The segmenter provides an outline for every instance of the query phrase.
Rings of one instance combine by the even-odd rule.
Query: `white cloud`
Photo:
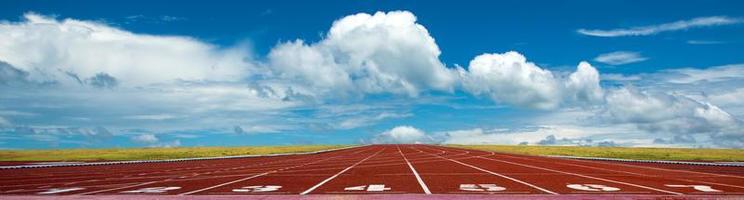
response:
[[[374,123],[388,119],[405,118],[413,115],[409,113],[402,113],[382,112],[374,116],[365,115],[353,117],[348,117],[340,122],[336,124],[335,128],[340,129],[350,129],[367,126],[371,125]]]
[[[422,131],[411,126],[398,126],[379,134],[372,138],[371,142],[374,143],[420,143],[432,143],[432,138],[427,135]]]
[[[325,39],[313,44],[306,44],[300,40],[281,44],[271,50],[268,57],[273,71],[282,78],[294,80],[314,88],[322,93],[340,94],[349,93],[386,93],[405,94],[416,97],[421,91],[428,90],[452,91],[456,80],[452,70],[448,70],[438,58],[441,52],[425,27],[417,23],[415,15],[406,11],[393,11],[391,12],[378,12],[373,15],[363,13],[347,16],[334,22]]]
[[[95,81],[97,76],[102,74],[119,83],[129,86],[139,86],[156,83],[170,82],[178,80],[239,80],[250,73],[252,63],[244,61],[250,53],[242,48],[231,48],[225,49],[187,37],[175,36],[159,36],[133,33],[96,22],[71,19],[60,20],[32,13],[26,13],[22,22],[0,22],[0,60],[5,62],[27,73],[30,80],[38,82],[52,81],[61,83],[76,84],[88,79]]]
[[[609,37],[632,36],[641,36],[652,35],[663,32],[675,31],[701,27],[720,26],[741,23],[744,21],[740,19],[723,16],[711,16],[709,17],[700,17],[687,20],[683,20],[667,23],[655,25],[635,27],[606,30],[599,30],[579,29],[577,32],[584,35],[600,37]]]
[[[707,102],[702,102],[680,95],[672,95],[661,93],[640,92],[627,88],[622,88],[608,92],[606,113],[611,121],[622,123],[631,123],[635,124],[640,128],[652,132],[669,132],[681,134],[708,133],[714,133],[729,132],[736,129],[740,126],[740,122],[728,113],[718,107]]]
[[[677,69],[666,70],[665,72],[671,75],[667,80],[672,83],[686,84],[704,81],[707,82],[716,82],[739,79],[744,79],[744,64],[734,64],[728,65],[716,66],[705,69],[695,69],[691,68]]]
[[[470,63],[467,71],[461,68],[459,70],[463,86],[465,90],[477,96],[484,95],[495,101],[521,106],[543,109],[554,109],[564,103],[571,104],[575,101],[594,101],[601,98],[602,92],[599,83],[599,75],[596,69],[586,62],[581,62],[577,67],[577,71],[573,73],[565,80],[555,77],[551,71],[543,69],[531,62],[527,62],[526,57],[514,51],[501,54],[485,54],[475,57]],[[563,100],[570,100],[568,103]]]
[[[547,109],[557,107],[560,102],[560,95],[558,82],[550,71],[540,68],[531,62],[527,62],[525,57],[518,53],[513,51],[502,54],[486,54],[480,55],[471,60],[467,72],[461,69],[461,74],[464,88],[475,95],[486,95],[495,101],[531,107]]]
[[[648,58],[641,56],[640,53],[636,52],[622,51],[615,51],[617,52],[613,52],[602,54],[594,58],[594,61],[612,65],[621,65],[639,62],[647,60]]]
[[[568,96],[571,102],[586,102],[593,103],[597,102],[602,101],[604,97],[604,93],[599,83],[600,83],[599,73],[596,68],[592,67],[589,63],[585,62],[580,62],[578,66],[576,71],[571,74],[566,81],[566,91],[564,95]]]
[[[139,135],[131,137],[131,140],[139,143],[152,144],[159,142],[159,140],[155,135],[151,134],[143,134]]]

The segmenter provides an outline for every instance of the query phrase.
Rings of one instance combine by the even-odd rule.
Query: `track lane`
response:
[[[656,192],[676,195],[685,194],[744,194],[741,192],[744,182],[733,180],[728,175],[711,177],[686,176],[691,173],[700,175],[695,172],[675,171],[677,174],[668,174],[669,170],[664,170],[649,168],[643,168],[646,170],[629,169],[624,165],[610,165],[588,161],[573,162],[569,160],[556,158],[516,155],[495,153],[495,154],[483,157],[482,159],[502,164],[520,166],[527,168],[539,169],[553,172],[599,180],[612,183],[616,185],[625,185],[626,187],[612,186],[626,190],[627,186],[652,190]],[[722,192],[703,192],[692,187],[692,185],[705,185],[710,186],[711,183],[715,183],[717,188]],[[661,171],[668,171],[663,175],[656,174]],[[721,182],[722,179],[729,182],[721,184],[715,181]],[[678,186],[680,187],[672,187],[668,185]],[[703,178],[704,182],[699,179]]]
[[[413,174],[395,145],[380,145],[383,149],[379,154],[340,174],[331,180],[306,194],[390,194],[413,193],[423,194],[425,192],[417,182],[415,175]]]
[[[458,154],[452,154],[451,151],[432,151],[424,146],[420,148],[408,146],[408,152],[414,153],[418,152],[417,155],[412,156],[412,163],[418,170],[424,182],[430,183],[432,192],[438,194],[455,194],[459,193],[474,194],[482,193],[495,194],[553,194],[555,193],[546,189],[486,170],[451,159],[448,157],[473,156],[478,155],[467,155],[471,152],[466,152]],[[436,159],[436,162],[417,163],[418,159]],[[505,187],[510,190],[501,189]],[[489,187],[493,185],[498,187]]]
[[[623,194],[652,194],[677,195],[680,193],[629,183],[625,183],[597,177],[574,173],[566,173],[562,171],[540,167],[524,165],[520,165],[516,163],[503,162],[500,160],[487,158],[494,155],[492,152],[480,151],[472,151],[485,154],[474,158],[470,158],[456,159],[462,162],[501,174],[544,188],[550,188],[551,191],[562,194],[596,194],[600,193]],[[595,191],[591,188],[583,190],[568,187],[568,185],[575,185],[587,187],[585,185],[601,186],[620,189],[619,191]],[[471,150],[457,149],[447,147],[431,146],[426,147],[448,151],[469,151]]]
[[[169,163],[149,163],[118,165],[7,170],[0,170],[0,195],[20,195],[56,191],[56,195],[75,194],[102,194],[107,195],[150,194],[218,195],[303,194],[372,194],[379,193],[436,194],[539,195],[563,194],[582,195],[673,195],[677,194],[694,195],[744,195],[744,178],[736,172],[717,174],[715,170],[725,170],[718,168],[709,172],[700,167],[693,171],[618,163],[507,154],[430,145],[372,145],[318,154],[212,160],[189,161]],[[571,184],[595,184],[616,188],[620,191],[592,191],[567,187]],[[157,193],[127,193],[127,191],[140,190],[154,187],[162,187],[154,189]],[[377,190],[383,191],[367,191],[371,184]],[[365,188],[354,190],[357,185]],[[706,188],[699,185],[711,186]]]
[[[99,194],[96,191],[111,193],[115,189],[124,189],[154,184],[165,181],[170,181],[182,179],[185,182],[202,181],[200,177],[214,177],[210,174],[220,170],[232,169],[234,173],[246,173],[251,170],[260,169],[267,167],[275,167],[271,165],[285,163],[292,164],[298,161],[314,159],[317,156],[342,155],[346,154],[350,151],[363,150],[358,148],[348,149],[311,155],[293,156],[281,156],[269,158],[259,157],[258,159],[250,158],[225,159],[220,162],[208,162],[208,160],[188,161],[173,163],[150,163],[118,165],[96,166],[49,168],[54,172],[62,172],[66,175],[70,171],[80,173],[80,171],[91,171],[104,173],[111,168],[120,169],[114,170],[110,177],[103,179],[91,179],[86,182],[76,182],[64,177],[54,179],[51,183],[45,178],[35,179],[34,181],[41,182],[42,186],[36,185],[25,185],[21,186],[22,190],[15,190],[12,186],[7,186],[0,191],[0,194],[33,194],[53,188],[84,188],[84,190],[78,190],[62,193],[65,194]],[[174,173],[169,176],[149,176],[155,172],[167,170],[157,170],[161,167],[171,167],[174,166],[182,166],[181,168],[167,169]],[[20,169],[12,171],[33,171],[30,169]],[[193,183],[183,185],[194,185]]]

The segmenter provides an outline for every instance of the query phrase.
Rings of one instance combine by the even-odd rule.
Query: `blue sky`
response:
[[[744,6],[740,1],[645,2],[641,1],[509,1],[423,2],[405,1],[241,2],[181,3],[141,1],[102,2],[98,1],[2,1],[0,11],[0,149],[177,146],[322,144],[375,143],[423,143],[652,146],[744,148],[742,122],[744,106],[738,99],[744,98],[744,17],[740,13]]]

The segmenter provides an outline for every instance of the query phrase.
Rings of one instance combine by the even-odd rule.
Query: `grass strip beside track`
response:
[[[304,146],[256,146],[234,147],[188,147],[166,148],[123,148],[101,149],[66,149],[44,150],[0,150],[0,161],[110,161],[133,160],[157,160],[186,158],[209,157],[247,155],[259,155],[285,153],[293,153],[308,152],[339,148],[345,147],[349,145],[308,145]]]
[[[508,153],[532,155],[550,155],[573,156],[590,157],[613,158],[643,160],[664,160],[687,161],[744,161],[744,149],[715,149],[693,148],[650,148],[628,147],[589,147],[567,146],[538,146],[516,145],[447,145],[453,147],[481,150]]]

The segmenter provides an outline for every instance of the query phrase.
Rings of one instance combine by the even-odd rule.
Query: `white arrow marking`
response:
[[[258,186],[248,186],[237,189],[234,189],[231,191],[236,192],[265,192],[276,191],[283,187],[282,186],[274,185],[267,185],[265,186],[262,185]]]
[[[80,190],[82,190],[85,188],[53,188],[46,191],[37,193],[38,194],[46,195],[47,194],[54,194],[68,192]]]
[[[499,186],[495,184],[461,184],[460,186],[460,190],[469,191],[475,191],[479,192],[488,191],[502,191],[507,189]]]
[[[706,185],[674,185],[668,184],[665,186],[670,187],[678,187],[676,188],[685,187],[690,187],[696,190],[704,192],[723,192],[720,190],[714,189],[710,186]]]
[[[567,187],[570,188],[578,190],[589,191],[604,191],[608,192],[617,191],[621,190],[619,188],[611,187],[599,184],[568,184]]]
[[[389,190],[391,190],[392,189],[384,186],[386,185],[382,184],[372,184],[368,186],[362,185],[364,186],[358,186],[346,187],[345,190],[350,191],[363,191],[366,187],[366,191],[371,192],[379,192]]]
[[[354,186],[352,187],[346,187],[345,190],[350,191],[358,191],[365,190],[366,186]]]
[[[367,191],[374,192],[378,192],[382,191],[391,190],[391,188],[386,188],[385,185],[379,184],[380,185],[374,184],[376,185],[370,185],[367,187]]]
[[[120,193],[163,193],[172,190],[177,190],[181,188],[182,187],[151,187],[149,188],[144,188],[136,190],[126,191]]]

